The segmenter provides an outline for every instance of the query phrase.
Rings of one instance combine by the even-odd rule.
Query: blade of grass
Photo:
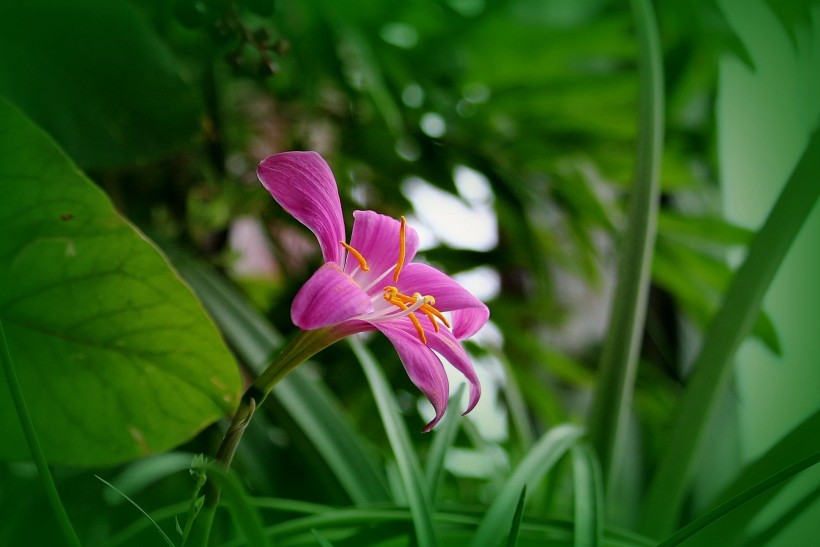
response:
[[[444,417],[439,425],[435,428],[433,441],[428,454],[424,475],[429,499],[434,502],[447,452],[454,442],[461,421],[457,412],[449,412]],[[463,383],[451,398],[448,404],[451,409],[461,408],[461,397],[464,390]]]
[[[516,502],[522,489],[525,485],[532,490],[544,476],[577,441],[583,434],[583,430],[577,426],[565,424],[553,428],[539,439],[505,482],[484,516],[471,544],[472,547],[493,547],[501,543],[504,533],[512,519]]]
[[[751,330],[759,314],[763,298],[786,254],[820,195],[818,176],[820,172],[820,132],[815,132],[795,169],[765,222],[750,244],[747,256],[735,275],[722,304],[706,334],[701,351],[696,359],[663,455],[649,489],[646,499],[642,531],[651,537],[661,537],[673,529],[692,476],[701,456],[705,432],[714,407],[729,385],[732,368],[732,359],[739,345]]]
[[[56,518],[61,531],[67,543],[73,547],[80,547],[81,543],[63,505],[39,442],[13,363],[5,335],[2,320],[0,320],[0,358],[14,406],[18,415],[31,455],[36,467],[47,498]]]
[[[820,462],[820,451],[785,468],[713,509],[670,536],[659,544],[659,547],[671,547],[696,536],[700,531],[747,503],[810,467]]]
[[[739,475],[717,496],[715,504],[725,501],[780,469],[812,454],[820,451],[820,409],[798,425],[754,461],[745,466]]]
[[[272,393],[302,429],[328,464],[353,502],[359,504],[384,502],[391,499],[378,466],[367,453],[360,435],[344,420],[345,412],[321,380],[309,376],[298,368],[282,380]],[[282,346],[283,338],[227,281],[206,265],[193,260],[166,248],[176,266],[192,287],[243,360],[257,374],[263,371],[275,351]]]
[[[579,547],[596,547],[601,544],[603,536],[603,518],[604,514],[603,491],[603,482],[599,465],[596,455],[585,442],[573,446],[571,451],[573,468],[575,507],[575,531],[574,546]]]
[[[335,507],[298,500],[279,498],[269,498],[271,497],[260,498],[256,497],[251,499],[252,504],[261,509],[265,509],[289,512],[294,513],[317,514],[331,512],[337,510]]]
[[[522,455],[531,447],[535,438],[535,434],[528,413],[526,402],[520,388],[519,383],[516,378],[514,369],[502,351],[497,348],[493,348],[489,351],[501,364],[505,373],[505,380],[503,390],[504,394],[510,414],[510,419],[518,435]]]
[[[113,481],[116,487],[102,494],[107,502],[114,505],[124,499],[128,501],[128,495],[133,495],[159,480],[172,474],[189,469],[193,458],[195,454],[180,452],[169,452],[138,460],[128,465]]]
[[[333,547],[332,543],[331,543],[315,529],[311,529],[311,533],[317,541],[321,547]]]
[[[125,544],[134,544],[133,538],[144,531],[155,522],[159,522],[178,517],[186,512],[189,505],[189,501],[184,501],[151,511],[150,520],[141,518],[128,525],[123,527],[100,543],[101,547],[115,547]]]
[[[299,534],[308,533],[313,529],[344,528],[361,525],[366,526],[376,523],[404,522],[409,524],[414,516],[406,509],[387,506],[383,508],[358,508],[344,509],[334,508],[266,527],[265,532],[273,541],[284,541]],[[534,519],[520,522],[520,530],[537,536],[541,538],[558,537],[565,539],[568,544],[571,540],[572,522],[555,519]],[[436,512],[433,516],[435,521],[445,525],[449,528],[463,527],[471,532],[480,524],[481,515],[466,509],[458,513],[450,512]],[[617,528],[608,527],[605,531],[605,545],[643,547],[653,547],[656,543],[631,532]],[[135,536],[148,528],[151,524],[145,519],[139,519],[109,538],[102,544],[106,547],[113,547],[127,543],[132,543]],[[153,521],[160,522],[171,519],[185,512],[188,502],[181,502],[151,511]],[[249,498],[250,503],[257,507],[266,508],[270,500],[266,498]],[[225,543],[222,547],[236,547],[247,544],[243,538],[236,538]],[[277,500],[270,505],[280,505]],[[287,503],[296,500],[280,500]],[[315,513],[306,509],[305,513]]]
[[[416,542],[420,547],[433,546],[437,544],[433,522],[431,505],[418,460],[405,425],[400,413],[398,404],[381,370],[372,355],[357,337],[349,337],[348,341],[363,369],[375,398],[393,453],[395,457],[407,497],[410,510],[413,515],[413,522],[416,533]]]
[[[745,547],[763,547],[773,544],[774,539],[808,508],[812,506],[817,499],[820,499],[820,486],[818,486],[800,499],[772,523],[760,532],[744,541]]]
[[[121,490],[101,477],[95,474],[95,477],[128,502],[145,516],[162,537],[169,547],[175,547],[174,543],[152,517],[138,504]]]
[[[523,516],[523,512],[526,496],[526,484],[522,488],[516,507],[511,526],[510,532],[507,539],[506,547],[515,547],[517,540],[521,522]]]
[[[820,451],[820,409],[815,414],[809,417],[782,438],[754,461],[745,466],[738,476],[717,496],[709,509],[715,507],[780,470]],[[782,483],[744,505],[742,511],[736,511],[711,526],[709,532],[710,537],[733,538],[741,539],[750,522],[754,520],[758,514],[770,507],[770,503],[786,484]]]
[[[647,0],[631,0],[634,15],[639,53],[640,87],[638,133],[635,180],[627,223],[619,253],[618,276],[607,334],[601,355],[600,374],[589,420],[589,435],[600,457],[604,477],[607,481],[617,464],[618,445],[630,406],[645,318],[653,250],[656,233],[660,168],[663,143],[664,119],[663,69],[656,21],[651,3]]]

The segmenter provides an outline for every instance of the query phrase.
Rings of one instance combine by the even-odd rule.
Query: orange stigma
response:
[[[340,241],[341,245],[347,250],[349,254],[353,256],[359,263],[361,270],[366,272],[370,270],[365,259],[358,251],[343,241]]]
[[[400,273],[404,264],[406,253],[406,220],[404,216],[401,216],[401,223],[399,235],[399,254],[393,278],[394,282],[398,281]]]

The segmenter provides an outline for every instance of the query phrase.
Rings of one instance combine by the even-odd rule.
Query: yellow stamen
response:
[[[424,305],[418,310],[420,311],[426,315],[433,327],[435,331],[436,332],[440,332],[440,328],[436,320],[436,317],[431,312],[424,309]]]
[[[406,220],[404,216],[402,216],[399,237],[399,254],[393,278],[395,283],[398,281],[401,270],[403,267],[406,254]]]
[[[370,270],[365,259],[358,251],[343,241],[340,241],[341,245],[347,250],[349,254],[353,256],[359,263],[361,269],[366,272]]]
[[[424,303],[415,310],[422,313],[428,318],[436,332],[440,332],[440,328],[438,324],[437,319],[448,328],[450,328],[450,323],[442,313],[434,307],[435,302],[435,298],[431,296],[423,296],[419,293],[415,293],[411,296],[400,293],[396,286],[386,286],[384,289],[384,297],[387,302],[398,307],[402,310],[407,311],[411,307],[408,305],[416,305],[421,298]],[[417,330],[422,341],[426,344],[426,337],[416,316],[412,312],[408,314]]]
[[[386,287],[384,298],[390,303],[405,311],[409,309],[406,303],[397,297],[409,298],[399,293],[392,294],[388,289],[395,289],[392,287]],[[422,327],[418,319],[412,311],[406,316],[408,316],[416,329],[420,339],[425,344],[427,344],[426,336]]]
[[[426,345],[427,343],[426,337],[422,327],[418,319],[413,312],[408,315],[416,329],[422,342]]]
[[[419,309],[429,317],[430,315],[434,316],[438,319],[448,328],[451,326],[448,321],[439,310],[438,310],[431,305],[425,304]]]

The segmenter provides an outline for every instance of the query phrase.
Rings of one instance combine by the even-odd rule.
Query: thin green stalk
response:
[[[244,394],[231,423],[216,453],[216,464],[222,466],[227,473],[230,468],[235,451],[256,409],[264,400],[276,384],[299,365],[341,337],[339,333],[328,329],[318,329],[311,331],[301,331],[282,352],[276,360],[267,368],[260,375]],[[213,521],[219,501],[223,481],[209,480],[205,486],[204,503],[193,523],[190,536],[185,543],[200,546],[207,546]]]
[[[809,144],[763,226],[751,242],[746,259],[738,270],[726,294],[724,302],[706,333],[702,348],[695,362],[663,455],[650,487],[646,500],[642,531],[649,536],[661,537],[670,532],[675,525],[692,476],[700,460],[707,427],[715,406],[729,385],[732,369],[732,359],[738,347],[752,329],[759,314],[763,298],[787,252],[820,196],[820,131],[813,133]]]
[[[599,455],[605,481],[610,477],[617,464],[618,441],[623,438],[623,430],[630,406],[645,319],[652,258],[656,232],[659,186],[659,175],[663,143],[664,109],[663,72],[657,27],[652,6],[648,0],[632,0],[639,52],[640,92],[639,120],[635,180],[628,220],[620,250],[617,282],[609,325],[600,360],[600,374],[589,420],[589,435]]]
[[[47,497],[67,544],[73,547],[81,547],[81,543],[61,501],[40,444],[14,368],[13,363],[8,347],[2,322],[0,319],[0,358],[15,408],[28,444],[31,455],[37,469]]]

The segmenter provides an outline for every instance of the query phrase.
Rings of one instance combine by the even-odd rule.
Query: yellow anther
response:
[[[385,298],[389,301],[395,299],[405,303],[413,304],[418,300],[414,297],[410,297],[399,292],[397,288],[393,286],[388,286],[383,289],[385,293]]]
[[[399,236],[399,254],[393,278],[395,283],[398,281],[401,270],[403,267],[406,254],[406,219],[402,215]]]
[[[386,287],[384,298],[390,303],[405,311],[411,308],[402,299],[408,298],[407,296],[397,292],[397,290],[393,287]],[[427,344],[426,336],[420,322],[413,312],[407,314],[416,329],[420,339],[425,344]],[[416,301],[412,299],[409,301],[413,302]]]
[[[421,312],[428,318],[436,332],[441,332],[437,320],[450,329],[450,324],[443,314],[433,306],[435,302],[435,298],[429,295],[423,296],[417,292],[410,296],[403,294],[394,286],[387,286],[383,288],[385,300],[389,303],[396,306],[404,311],[409,311],[413,305],[414,311],[407,314],[417,331],[422,342],[427,344],[426,337],[420,322],[415,315],[415,311]]]
[[[450,328],[450,325],[448,321],[439,310],[438,310],[431,305],[425,304],[419,309],[429,317],[433,316],[438,319],[448,328]]]
[[[427,343],[426,337],[423,329],[417,317],[412,312],[408,315],[417,331],[418,334],[422,342],[426,345]]]
[[[435,331],[436,332],[440,332],[440,328],[436,320],[436,316],[429,311],[424,309],[424,306],[418,310],[420,311],[426,315],[433,327]]]
[[[347,250],[349,254],[353,256],[359,263],[361,269],[366,272],[370,270],[365,259],[358,251],[343,241],[340,241],[341,245]]]

